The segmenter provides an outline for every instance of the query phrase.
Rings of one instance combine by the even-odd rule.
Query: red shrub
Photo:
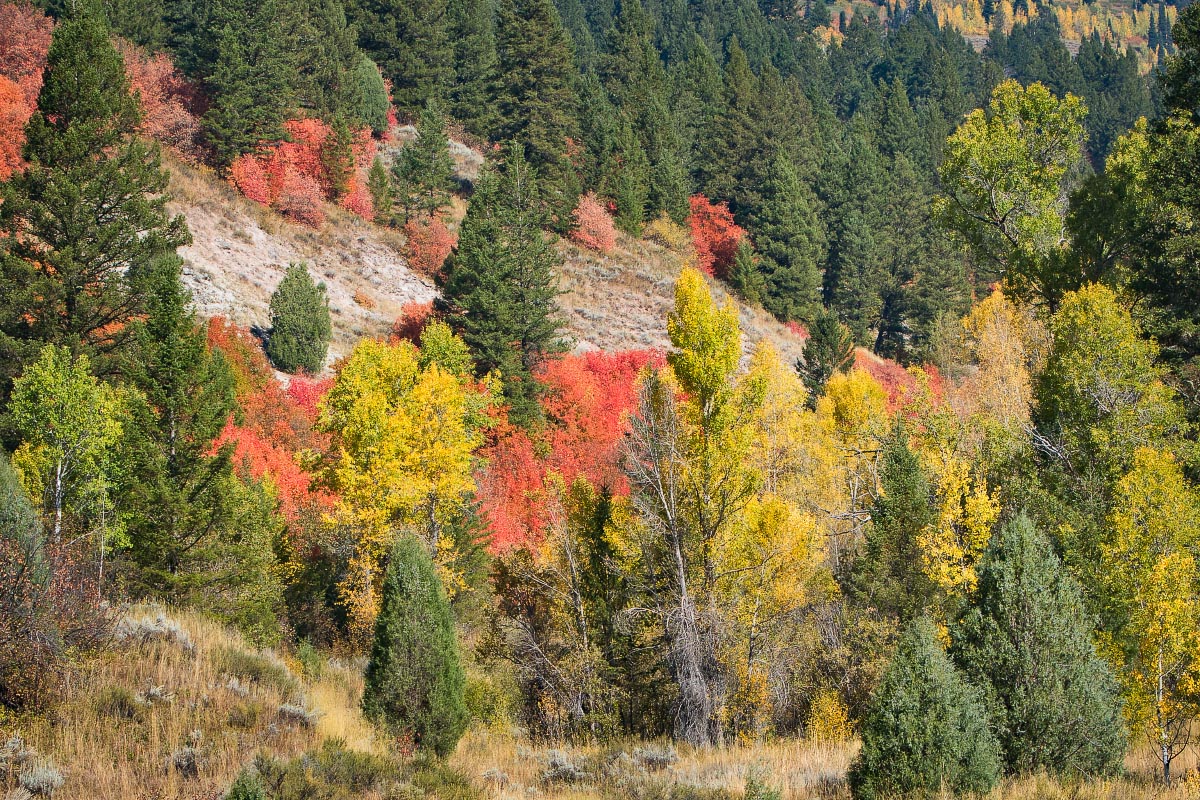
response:
[[[353,133],[352,151],[355,168],[359,170],[365,170],[369,169],[377,154],[377,145],[369,127],[364,127]]]
[[[20,86],[30,107],[34,106],[41,87],[43,72],[54,26],[54,21],[26,0],[17,2],[0,2],[0,74]]]
[[[247,154],[239,157],[232,162],[229,169],[229,182],[247,198],[266,206],[270,206],[276,199],[274,188],[261,160],[252,155]]]
[[[889,412],[909,407],[922,396],[922,389],[915,375],[896,362],[878,356],[863,348],[858,348],[855,352],[854,366],[867,372],[877,381],[887,394]],[[924,365],[923,369],[926,377],[930,400],[937,405],[944,397],[945,386],[944,381],[935,365]]]
[[[810,337],[810,333],[802,323],[795,321],[789,321],[785,323],[785,328],[796,337],[802,340],[806,340]]]
[[[295,222],[316,228],[321,226],[326,221],[322,206],[323,198],[321,187],[314,178],[301,172],[289,165],[285,169],[278,197],[273,206],[278,211]]]
[[[457,243],[457,238],[450,232],[442,221],[436,217],[428,220],[412,219],[403,227],[407,238],[406,253],[410,268],[419,273],[428,277],[438,277],[447,258]]]
[[[733,263],[737,248],[746,231],[735,223],[726,203],[713,204],[702,195],[694,195],[689,200],[691,212],[687,221],[697,258],[697,269],[724,279]]]
[[[315,421],[318,411],[318,404],[332,386],[333,378],[316,379],[301,375],[292,376],[287,389],[287,394],[296,405],[305,412],[311,421]]]
[[[152,56],[131,43],[117,39],[117,46],[123,57],[132,92],[139,97],[143,118],[140,128],[142,133],[162,143],[192,161],[197,161],[200,154],[198,115],[202,113],[200,91],[177,71],[169,58],[161,53]]]
[[[33,110],[20,86],[8,78],[0,76],[0,182],[6,181],[14,172],[20,170],[24,164],[21,154],[24,141],[24,128]]]
[[[356,174],[351,179],[346,192],[338,201],[339,205],[347,210],[368,221],[373,221],[375,215],[371,195],[364,183]]]
[[[612,218],[592,192],[581,197],[578,205],[574,212],[575,227],[569,237],[579,245],[601,253],[609,253],[616,244],[616,230]]]
[[[406,340],[415,344],[419,344],[421,334],[426,326],[435,316],[432,302],[421,303],[409,302],[402,306],[401,315],[394,323],[389,336],[393,340]]]

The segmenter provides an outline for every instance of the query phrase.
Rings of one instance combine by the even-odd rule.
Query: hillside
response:
[[[407,303],[426,303],[438,294],[433,282],[409,269],[402,253],[404,238],[400,232],[372,225],[332,205],[327,205],[328,221],[319,230],[297,225],[243,197],[212,174],[171,159],[173,210],[186,216],[194,243],[179,250],[185,262],[183,278],[201,316],[222,316],[245,328],[269,328],[269,299],[289,263],[306,262],[327,287],[334,332],[329,355],[330,362],[346,354],[361,337],[385,336]],[[563,241],[559,246],[564,257],[559,304],[567,333],[577,351],[667,348],[666,315],[672,304],[673,285],[683,261],[680,255],[654,243],[623,236],[612,254],[600,255]],[[801,356],[803,341],[763,310],[738,303],[746,354],[761,339],[771,340],[789,364]],[[718,299],[734,299],[716,281],[711,282]]]

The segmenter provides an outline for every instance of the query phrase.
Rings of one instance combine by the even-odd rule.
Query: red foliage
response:
[[[486,450],[487,466],[479,477],[482,510],[491,527],[493,548],[497,551],[538,541],[547,524],[545,480],[552,471],[569,484],[581,476],[616,493],[628,493],[628,487],[619,465],[619,446],[628,424],[628,417],[636,401],[636,378],[645,365],[660,366],[664,360],[662,354],[654,351],[631,351],[618,353],[596,352],[567,356],[545,364],[538,377],[548,389],[542,403],[549,426],[534,442],[523,429],[504,428]]]
[[[882,358],[863,348],[858,348],[855,352],[854,366],[867,372],[877,381],[887,394],[889,413],[907,407],[915,398],[915,394],[919,389],[916,377],[897,362]],[[926,374],[933,402],[940,403],[945,395],[945,383],[936,366],[931,364],[922,367]]]
[[[390,340],[406,340],[415,344],[419,343],[421,334],[428,323],[435,318],[432,302],[421,303],[409,302],[402,306],[401,315],[393,324],[390,334]]]
[[[0,74],[18,85],[24,94],[28,107],[34,107],[41,87],[43,74],[54,26],[54,21],[26,0],[17,2],[0,2]]]
[[[697,267],[707,274],[722,278],[728,277],[728,269],[732,266],[738,245],[746,234],[745,230],[736,224],[726,203],[712,204],[704,195],[693,195],[689,201],[691,212],[687,221],[697,258]]]
[[[201,153],[200,141],[199,116],[202,112],[202,96],[198,88],[183,77],[165,54],[160,53],[152,56],[131,43],[118,39],[116,43],[124,61],[132,92],[139,97],[143,118],[140,128],[142,133],[162,143],[193,162],[198,161]]]
[[[802,340],[807,340],[811,335],[804,325],[796,321],[789,321],[785,324],[785,328],[796,337]]]
[[[285,216],[301,224],[316,228],[321,226],[325,220],[323,206],[323,194],[320,186],[315,179],[289,165],[285,168],[277,200],[273,203],[273,207]]]
[[[0,76],[0,182],[6,181],[14,172],[20,170],[24,164],[21,154],[24,141],[24,128],[33,110],[28,103],[20,86],[8,78]]]
[[[426,220],[413,218],[405,225],[404,230],[407,238],[406,253],[410,268],[422,275],[436,278],[440,274],[446,259],[457,244],[457,237],[451,233],[442,221],[437,217]]]
[[[338,201],[340,206],[354,214],[370,222],[374,220],[375,213],[371,196],[369,191],[360,177],[356,175],[351,177],[346,193]]]
[[[208,325],[209,346],[222,351],[236,378],[236,396],[241,409],[240,422],[230,418],[216,445],[232,445],[234,465],[243,476],[258,480],[268,477],[276,489],[280,510],[289,521],[294,522],[306,515],[331,507],[334,497],[311,487],[312,477],[300,467],[294,456],[303,449],[322,449],[327,446],[327,437],[313,431],[316,403],[330,385],[330,380],[315,381],[296,377],[287,391],[280,385],[256,341],[246,332],[220,318],[214,318]]]
[[[247,154],[239,157],[232,162],[229,169],[229,182],[247,198],[266,206],[272,205],[275,198],[272,183],[261,160],[252,155]]]
[[[578,205],[574,212],[575,227],[570,238],[578,244],[601,253],[609,253],[616,244],[616,230],[612,218],[592,192],[581,197]]]
[[[353,133],[352,153],[356,170],[365,170],[369,169],[377,154],[377,145],[369,127],[364,127]]]

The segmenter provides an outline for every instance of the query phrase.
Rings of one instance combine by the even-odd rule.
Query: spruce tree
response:
[[[429,100],[445,100],[454,81],[454,46],[450,39],[448,8],[448,0],[350,0],[347,5],[347,13],[359,32],[359,45],[368,56],[382,68],[384,74],[392,83],[394,101],[399,109],[410,112],[419,111]]]
[[[384,167],[381,159],[377,156],[373,161],[367,177],[367,187],[372,199],[372,206],[375,213],[375,221],[379,224],[391,224],[393,215],[394,192],[388,170]]]
[[[452,753],[468,722],[464,699],[465,678],[460,662],[452,612],[443,587],[426,549],[415,538],[404,536],[395,544],[382,589],[382,606],[377,617],[371,653],[366,672],[362,706],[366,717],[390,732],[396,739],[408,740],[418,748],[443,758]]]
[[[555,304],[560,257],[543,230],[545,218],[529,164],[522,158],[520,148],[511,148],[500,172],[487,171],[481,176],[460,231],[458,247],[449,262],[442,298],[437,303],[454,329],[459,332],[475,354],[479,375],[500,370],[512,418],[527,425],[539,417],[538,390],[533,374],[535,367],[549,355],[563,350]]]
[[[455,56],[455,80],[449,96],[449,109],[452,117],[473,134],[480,137],[489,137],[495,124],[495,115],[490,92],[496,78],[496,46],[493,7],[490,0],[449,0],[450,34]]]
[[[378,137],[388,130],[388,118],[390,106],[388,99],[387,88],[378,66],[366,56],[360,56],[354,70],[352,78],[354,83],[352,110],[355,118],[370,127],[373,133]]]
[[[496,33],[497,65],[492,95],[498,118],[495,134],[497,139],[515,141],[523,147],[525,157],[536,172],[542,184],[542,200],[550,210],[551,222],[561,230],[568,224],[579,194],[574,169],[567,157],[568,140],[578,140],[577,100],[574,89],[576,74],[571,43],[552,0],[499,0]]]
[[[811,189],[801,181],[789,156],[781,152],[777,156],[764,189],[764,203],[751,222],[756,241],[764,262],[765,283],[764,306],[783,320],[814,320],[820,308],[821,276],[819,266],[823,260],[825,238],[817,213],[818,200]]]
[[[738,245],[729,277],[729,285],[739,297],[752,304],[762,304],[767,288],[761,269],[760,260],[748,238],[744,236]]]
[[[266,351],[274,366],[284,372],[293,373],[302,370],[311,373],[319,372],[324,365],[331,331],[331,323],[325,285],[314,282],[305,264],[291,264],[270,299],[271,326]]]
[[[958,673],[942,649],[933,623],[923,617],[914,620],[906,629],[889,666],[868,707],[862,730],[862,750],[850,769],[849,780],[854,800],[883,800],[890,797],[933,796],[939,791],[987,793],[996,784],[1000,771],[999,746],[988,728],[985,709],[979,694]]]
[[[111,43],[109,30],[86,4],[77,15],[60,23],[54,33],[38,105],[27,126],[23,154],[29,165],[0,186],[0,392],[6,395],[10,381],[48,342],[69,347],[74,354],[87,354],[96,367],[105,372],[110,366],[105,357],[129,339],[129,321],[143,312],[147,289],[145,280],[156,260],[190,240],[183,218],[168,215],[164,193],[169,176],[161,169],[158,147],[134,135],[139,118],[136,100],[129,95],[123,61]]]
[[[1000,528],[994,535],[978,568],[979,583],[970,605],[952,629],[952,656],[969,680],[981,688],[1007,769],[1018,774],[1043,770],[1065,774],[1112,772],[1120,767],[1126,745],[1117,684],[1107,664],[1096,653],[1080,587],[1065,570],[1047,539],[1023,513]]]
[[[834,373],[848,369],[853,364],[854,350],[853,338],[846,326],[839,321],[835,313],[821,309],[809,327],[809,338],[805,343],[802,360],[798,361],[796,367],[809,393],[809,405],[815,408],[816,400],[824,394],[825,386]]]
[[[619,127],[605,185],[606,193],[612,196],[616,209],[615,221],[620,229],[633,236],[640,236],[645,217],[646,206],[650,191],[649,176],[650,165],[628,118],[623,118]]]
[[[451,192],[455,189],[454,164],[449,151],[449,141],[446,129],[446,122],[439,105],[430,102],[422,111],[418,120],[416,140],[405,147],[400,153],[393,166],[394,186],[397,198],[405,210],[406,221],[415,211],[434,216],[448,205]]]

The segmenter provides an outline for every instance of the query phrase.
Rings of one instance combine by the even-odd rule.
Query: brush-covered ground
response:
[[[218,800],[243,773],[256,775],[266,800],[614,800],[794,800],[850,797],[845,776],[858,744],[789,740],[700,751],[659,742],[619,742],[603,746],[575,747],[531,743],[509,724],[474,725],[446,764],[394,753],[359,712],[363,663],[329,658],[308,648],[286,653],[253,647],[242,636],[191,612],[139,606],[124,613],[110,648],[85,660],[65,685],[52,711],[38,716],[0,717],[0,796],[8,800],[105,800],[123,798]],[[1177,761],[1178,773],[1192,776],[1165,790],[1153,781],[1154,761],[1148,750],[1130,756],[1125,777],[1063,784],[1042,776],[1007,781],[988,797],[994,800],[1105,798],[1112,800],[1181,800],[1200,797],[1192,754]]]

